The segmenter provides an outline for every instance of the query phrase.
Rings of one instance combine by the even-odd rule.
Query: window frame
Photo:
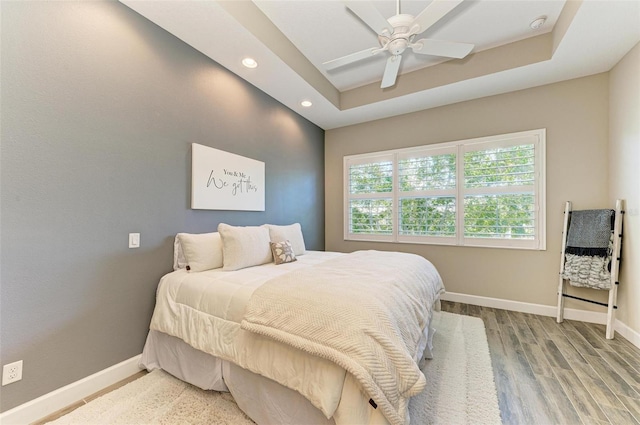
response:
[[[426,145],[414,147],[345,156],[343,160],[343,232],[344,240],[443,245],[535,250],[546,250],[546,128],[534,130]],[[464,237],[464,204],[465,194],[498,194],[532,192],[534,197],[534,239],[524,239]],[[503,147],[526,145],[534,144],[534,184],[527,186],[464,188],[464,153],[472,151],[485,150]],[[456,219],[456,231],[453,237],[435,236],[400,235],[399,220],[400,198],[438,196],[437,194],[455,197]],[[456,184],[454,190],[429,190],[406,192],[400,192],[400,186],[398,166],[399,160],[414,157],[434,156],[451,152],[455,153],[456,169]],[[350,199],[392,198],[392,235],[350,234]],[[350,175],[348,170],[351,165],[381,162],[374,160],[382,158],[393,161],[393,178],[392,193],[360,194],[349,194]]]

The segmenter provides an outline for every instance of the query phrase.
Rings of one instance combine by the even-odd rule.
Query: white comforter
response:
[[[338,406],[345,377],[345,370],[328,360],[306,355],[277,342],[241,329],[240,324],[247,302],[255,289],[271,278],[343,255],[339,253],[307,251],[305,255],[298,257],[298,261],[281,265],[270,264],[229,272],[218,269],[194,273],[190,273],[183,269],[165,275],[160,281],[157,292],[155,308],[150,328],[181,339],[194,348],[232,362],[246,369],[269,378],[302,394],[329,419]],[[293,370],[301,371],[294,375]]]
[[[408,422],[405,417],[409,398],[425,389],[426,381],[415,360],[422,331],[429,321],[433,304],[444,290],[441,279],[433,265],[422,257],[406,253],[371,251],[359,251],[309,268],[295,271],[270,280],[256,290],[250,299],[241,328],[267,336],[314,355],[329,359],[343,367],[352,374],[381,409],[392,424],[401,425]]]
[[[306,398],[328,418],[333,416],[341,399],[346,373],[344,368],[329,360],[308,354],[267,337],[241,329],[240,323],[244,315],[248,301],[255,290],[268,280],[292,271],[303,269],[346,254],[309,251],[295,262],[277,266],[272,264],[249,268],[233,272],[225,272],[219,269],[196,273],[178,270],[163,277],[158,285],[156,304],[150,328],[181,339],[194,348],[232,362],[246,369],[269,378],[300,393]]]

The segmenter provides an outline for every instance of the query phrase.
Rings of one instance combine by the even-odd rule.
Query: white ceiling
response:
[[[379,81],[382,75],[388,55],[377,55],[368,60],[327,73],[321,63],[372,47],[379,47],[376,34],[339,1],[282,1],[260,0],[254,2],[266,15],[316,67],[320,69],[333,85],[341,91]],[[417,37],[471,43],[475,45],[474,52],[480,51],[550,31],[554,26],[565,0],[536,1],[515,0],[511,1],[465,1],[434,26]],[[409,50],[403,54],[401,72],[407,72],[442,62],[443,58],[415,54]],[[428,0],[405,0],[400,3],[401,13],[416,16],[432,1]],[[396,14],[396,1],[373,1],[376,8],[387,18]],[[539,16],[548,16],[548,21],[537,31],[533,31],[528,24]]]
[[[468,59],[441,64],[442,58],[404,52],[400,76],[395,88],[381,90],[379,86],[387,53],[329,72],[324,71],[321,63],[378,45],[376,35],[341,2],[329,0],[256,0],[252,2],[201,0],[119,0],[325,130],[414,111],[608,71],[640,40],[640,0],[586,0],[582,2],[555,0],[467,0],[419,37],[472,43],[476,46]],[[527,61],[528,47],[522,46],[523,63],[476,73],[470,71],[484,56],[491,63],[514,60],[497,54],[513,56],[512,43],[526,39],[542,41],[542,37],[532,38],[550,32],[549,37],[557,45],[547,58]],[[432,0],[406,0],[401,2],[401,12],[416,16]],[[373,1],[385,18],[395,14],[397,1]],[[254,57],[260,65],[255,69],[244,68],[240,63],[244,56]],[[547,17],[545,25],[536,32],[529,27],[530,22],[543,15]],[[313,102],[312,108],[302,108],[299,102],[307,98]],[[458,79],[441,74],[465,73],[465,66],[470,72]],[[435,77],[445,82],[432,85],[422,80]]]

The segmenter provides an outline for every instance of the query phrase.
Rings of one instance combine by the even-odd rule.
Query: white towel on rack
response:
[[[611,254],[613,246],[613,232],[610,238],[608,250],[608,255],[604,257],[600,256],[584,256],[573,254],[565,253],[565,263],[564,270],[562,277],[568,280],[572,286],[579,287],[584,287],[596,289],[607,290],[611,289],[611,275],[610,270],[611,258]]]

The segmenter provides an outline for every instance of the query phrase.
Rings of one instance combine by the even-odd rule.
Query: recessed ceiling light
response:
[[[306,107],[304,108],[312,106],[312,102],[308,100],[304,100],[300,102],[301,106]]]
[[[530,24],[531,29],[536,30],[542,27],[546,21],[547,17],[545,16],[541,16],[532,21]]]
[[[250,68],[255,68],[259,65],[258,64],[253,58],[247,57],[242,60],[242,63],[245,67]]]

